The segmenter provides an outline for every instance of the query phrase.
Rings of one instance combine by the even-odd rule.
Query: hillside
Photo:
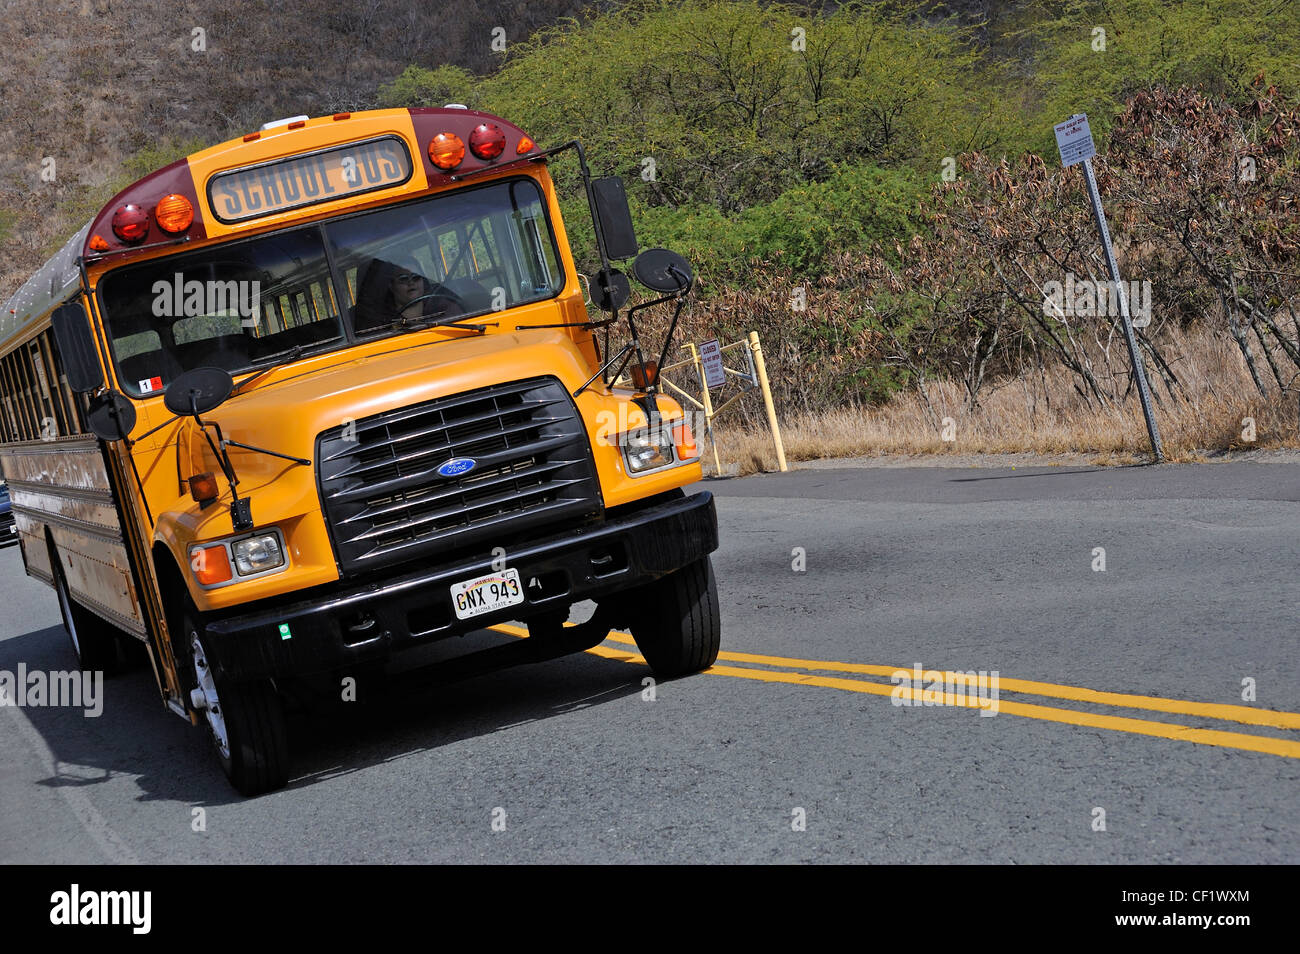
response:
[[[450,63],[475,72],[488,72],[503,55],[491,49],[493,27],[503,26],[508,44],[590,5],[574,0],[462,0],[448,16],[448,6],[408,0],[362,0],[353,4],[314,0],[190,0],[5,0],[0,26],[0,47],[7,51],[0,67],[0,239],[0,298],[6,298],[57,244],[109,196],[109,188],[191,149],[255,128],[268,119],[299,113],[315,114],[374,106],[377,88],[414,63],[429,66]],[[53,182],[41,179],[53,158]]]

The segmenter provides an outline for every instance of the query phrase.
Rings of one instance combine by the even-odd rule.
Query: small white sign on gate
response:
[[[720,345],[717,339],[709,339],[700,344],[700,357],[703,368],[706,386],[711,389],[721,387],[725,384],[726,374],[723,364]]]

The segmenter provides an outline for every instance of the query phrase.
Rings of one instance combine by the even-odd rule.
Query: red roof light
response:
[[[136,203],[130,203],[119,208],[114,215],[112,221],[112,230],[117,237],[124,242],[133,243],[141,241],[146,237],[149,229],[149,216],[146,210]]]
[[[482,123],[474,129],[469,138],[469,149],[478,158],[489,161],[495,159],[501,155],[505,149],[506,139],[504,131],[497,124]]]

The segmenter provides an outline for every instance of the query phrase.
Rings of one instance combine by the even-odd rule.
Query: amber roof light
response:
[[[439,132],[430,142],[428,148],[428,154],[432,163],[439,168],[445,170],[452,170],[461,163],[465,154],[465,142],[453,132]]]
[[[168,195],[161,199],[155,209],[155,218],[160,228],[171,234],[178,234],[186,231],[192,223],[194,215],[193,207],[189,200],[181,195],[174,193]]]

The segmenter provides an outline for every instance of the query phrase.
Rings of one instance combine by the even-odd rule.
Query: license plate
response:
[[[511,606],[524,602],[524,597],[517,570],[507,569],[501,572],[490,574],[451,585],[450,592],[458,619],[467,619],[502,608]]]

